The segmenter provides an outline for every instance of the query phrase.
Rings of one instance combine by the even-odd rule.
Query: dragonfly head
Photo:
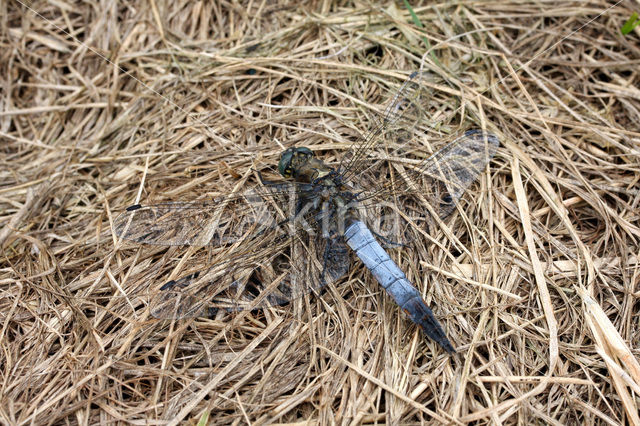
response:
[[[290,178],[298,174],[300,168],[306,165],[309,160],[314,156],[313,152],[309,149],[305,147],[292,147],[287,149],[282,154],[278,166],[278,170],[281,175],[286,178]]]

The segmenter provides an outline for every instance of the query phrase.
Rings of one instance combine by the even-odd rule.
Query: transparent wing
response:
[[[341,162],[339,171],[345,180],[349,180],[362,174],[372,167],[382,152],[391,157],[396,153],[405,151],[407,142],[410,142],[412,132],[415,128],[425,124],[435,125],[426,121],[428,105],[432,97],[432,85],[441,80],[431,72],[417,71],[412,73],[393,97],[384,112],[380,122],[375,125],[365,134],[353,143]]]
[[[132,206],[115,220],[114,227],[116,234],[126,239],[142,243],[165,245],[225,246],[224,254],[204,269],[200,263],[188,266],[184,277],[168,282],[158,289],[151,291],[151,307],[153,315],[160,318],[180,318],[211,315],[220,309],[231,311],[262,308],[282,304],[315,290],[339,278],[347,272],[349,267],[348,251],[339,236],[328,237],[315,232],[324,212],[309,199],[300,196],[308,186],[304,187],[292,181],[249,190],[241,195],[222,197],[211,202],[185,203],[166,203],[148,206]]]
[[[470,130],[447,143],[427,136],[434,126],[447,131],[446,119],[451,120],[460,110],[451,96],[434,97],[437,93],[431,88],[443,81],[432,73],[419,71],[412,74],[393,97],[379,124],[356,142],[342,160],[339,172],[358,194],[357,200],[363,220],[379,235],[393,241],[407,243],[404,233],[409,217],[425,216],[430,223],[433,215],[443,218],[450,214],[461,197],[495,155],[499,142],[495,135],[479,130]],[[400,207],[414,206],[416,211],[401,211]],[[431,156],[432,146],[442,147]]]
[[[202,202],[170,202],[148,206],[134,205],[127,208],[114,222],[114,231],[120,238],[144,244],[165,245],[220,246],[243,240],[277,226],[281,222],[294,217],[299,201],[297,195],[300,185],[294,182],[284,182],[270,186],[254,186],[247,189],[241,194],[237,194]]]
[[[292,236],[282,232],[272,230],[259,236],[257,240],[251,241],[251,251],[244,253],[230,253],[230,259],[216,262],[206,271],[193,273],[165,284],[152,296],[150,303],[152,315],[157,318],[172,319],[215,315],[219,310],[234,311],[261,309],[267,307],[281,305],[313,291],[318,291],[324,286],[342,277],[349,270],[349,256],[347,248],[340,238],[326,239],[318,235],[313,235],[302,232]]]
[[[497,137],[490,133],[479,130],[471,130],[446,145],[426,160],[416,164],[409,163],[395,168],[395,180],[379,184],[374,190],[362,190],[358,195],[358,201],[369,225],[381,235],[391,239],[397,238],[402,235],[406,217],[396,206],[422,205],[423,216],[437,216],[442,220],[451,213],[469,186],[476,180],[495,154],[499,144]],[[386,174],[390,173],[388,167],[379,169],[379,172]]]

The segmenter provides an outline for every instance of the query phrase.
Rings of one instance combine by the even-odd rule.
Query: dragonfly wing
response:
[[[458,201],[467,189],[485,169],[487,165],[495,154],[499,145],[499,139],[494,134],[475,129],[468,131],[463,135],[444,147],[421,165],[402,174],[404,181],[402,192],[407,193],[416,193],[421,183],[427,184],[429,188],[426,193],[427,200],[441,220],[450,214]],[[418,181],[422,178],[423,182]]]
[[[427,213],[418,216],[426,216],[428,224],[432,222],[430,215],[444,219],[453,211],[463,194],[485,168],[495,154],[499,144],[497,137],[490,133],[479,130],[470,130],[446,145],[428,158],[420,162],[409,163],[393,169],[395,179],[378,185],[374,189],[361,191],[358,198],[363,214],[369,226],[381,235],[396,242],[408,242],[404,231],[406,227],[407,213],[399,211],[397,206],[415,206],[415,211]],[[389,169],[381,169],[380,173],[390,173]],[[412,216],[416,218],[415,212]]]
[[[291,238],[284,233],[272,230],[247,242],[248,252],[225,253],[226,258],[215,261],[208,269],[193,272],[176,280],[169,281],[152,294],[150,303],[152,315],[158,318],[171,319],[205,316],[221,309],[233,311],[258,308],[283,303],[313,288],[313,283],[307,281],[308,287],[304,289],[300,284],[297,288],[291,281],[291,272],[289,268],[291,258],[288,248]]]
[[[433,152],[427,133],[430,128],[438,127],[447,118],[461,109],[452,104],[452,97],[433,90],[445,81],[431,72],[417,71],[411,74],[391,100],[383,115],[382,120],[370,131],[354,143],[341,162],[339,171],[345,181],[352,185],[356,193],[367,224],[380,235],[399,242],[408,242],[401,234],[407,218],[397,210],[399,205],[407,205],[401,197],[410,197],[420,202],[420,210],[444,218],[453,210],[456,203],[494,155],[499,141],[493,134],[477,130],[471,130],[447,144],[430,157],[427,152]]]
[[[115,231],[120,237],[143,243],[167,245],[225,246],[224,252],[210,267],[203,270],[196,264],[187,267],[187,274],[179,279],[170,281],[151,293],[151,313],[158,318],[182,318],[209,315],[219,310],[235,311],[268,307],[282,304],[315,290],[337,279],[348,271],[348,253],[339,236],[329,240],[316,231],[319,214],[312,201],[302,198],[299,185],[291,182],[254,190],[241,196],[228,197],[205,203],[170,203],[130,208],[115,221]]]
[[[387,157],[403,151],[415,128],[425,123],[428,115],[427,109],[433,93],[432,86],[437,82],[441,81],[437,76],[429,72],[421,71],[413,72],[393,97],[384,112],[381,120],[359,139],[355,141],[342,159],[339,170],[345,180],[349,180],[355,177],[372,187],[379,183],[375,172],[381,156]]]
[[[162,286],[151,298],[151,307],[152,315],[158,318],[173,319],[214,315],[218,310],[235,311],[252,310],[281,305],[298,298],[310,292],[316,291],[344,275],[349,270],[348,253],[343,242],[325,240],[302,231],[292,236],[274,231],[267,233],[260,237],[262,241],[252,241],[253,250],[216,263],[206,271],[192,273]]]
[[[241,194],[237,194],[215,198],[210,201],[194,202],[168,202],[148,206],[132,205],[114,220],[114,231],[119,237],[139,243],[172,246],[184,245],[199,246],[215,246],[228,245],[251,237],[277,226],[279,223],[295,216],[297,196],[300,185],[294,181],[268,186],[254,186],[247,189]]]
[[[114,223],[114,231],[119,237],[139,243],[163,245],[189,245],[206,246],[212,239],[214,235],[208,235],[207,229],[214,229],[218,227],[213,217],[220,211],[214,203],[183,203],[177,202],[148,206],[134,205],[127,208],[125,212],[118,216]]]

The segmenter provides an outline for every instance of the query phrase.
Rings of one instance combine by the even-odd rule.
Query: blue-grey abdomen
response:
[[[376,279],[409,317],[414,322],[420,326],[426,334],[442,346],[448,353],[456,352],[432,312],[426,305],[417,289],[410,283],[404,274],[375,239],[368,227],[360,221],[355,221],[345,230],[345,241],[373,274]]]

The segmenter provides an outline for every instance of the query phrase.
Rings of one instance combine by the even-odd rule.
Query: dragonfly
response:
[[[486,168],[499,146],[498,138],[487,130],[471,129],[453,138],[432,154],[426,154],[424,143],[428,129],[432,74],[423,70],[412,73],[392,98],[374,126],[350,145],[340,160],[325,162],[308,147],[290,147],[282,152],[277,168],[281,179],[266,180],[261,172],[241,189],[203,201],[175,201],[143,206],[138,203],[129,207],[114,221],[114,231],[119,237],[138,243],[157,245],[208,247],[214,250],[214,259],[204,268],[196,264],[180,278],[168,281],[152,294],[149,303],[152,316],[163,319],[179,319],[206,316],[214,317],[219,313],[261,309],[283,305],[309,293],[319,294],[324,287],[339,280],[349,272],[353,253],[371,272],[376,280],[407,316],[448,353],[456,351],[420,292],[391,258],[385,248],[408,247],[452,212],[467,189]]]

